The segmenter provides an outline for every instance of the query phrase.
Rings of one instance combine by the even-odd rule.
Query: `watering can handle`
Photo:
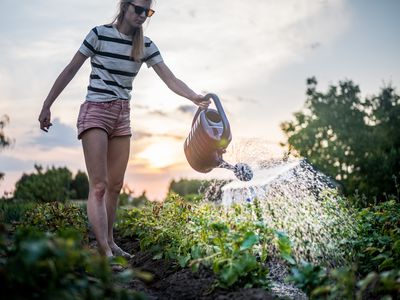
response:
[[[203,97],[207,99],[211,98],[213,100],[222,121],[224,130],[223,129],[222,138],[223,138],[227,139],[230,131],[230,126],[219,98],[216,94],[210,93]],[[192,127],[199,114],[202,110],[207,110],[200,107],[199,107],[193,119],[192,125]]]

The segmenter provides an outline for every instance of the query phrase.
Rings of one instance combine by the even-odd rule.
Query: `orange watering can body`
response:
[[[253,174],[249,166],[245,164],[238,164],[233,166],[223,160],[222,156],[232,139],[229,122],[228,121],[218,96],[214,94],[209,94],[205,97],[213,99],[215,105],[217,110],[208,108],[206,109],[199,108],[195,114],[190,132],[184,143],[184,151],[187,159],[191,167],[195,170],[202,173],[208,173],[213,169],[218,167],[231,169],[240,180],[248,181],[252,178]]]

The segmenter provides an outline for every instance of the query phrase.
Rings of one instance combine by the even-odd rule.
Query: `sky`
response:
[[[158,45],[165,62],[177,77],[198,93],[214,92],[220,97],[230,123],[233,138],[225,157],[231,163],[283,155],[278,143],[286,141],[278,125],[293,118],[293,113],[302,109],[305,99],[306,79],[314,75],[318,81],[318,89],[323,91],[342,80],[350,79],[360,86],[363,97],[377,94],[382,86],[392,84],[399,94],[400,82],[400,0],[205,0],[199,1],[177,0],[156,0],[154,4],[155,14],[145,25],[145,33]],[[15,182],[25,173],[34,173],[34,163],[46,167],[67,167],[74,173],[85,168],[81,145],[76,136],[76,120],[80,104],[84,101],[91,65],[86,63],[52,106],[53,125],[48,134],[40,131],[37,119],[44,100],[58,75],[73,57],[86,35],[94,26],[109,23],[117,12],[117,1],[72,0],[68,1],[50,0],[0,0],[0,117],[6,113],[11,119],[4,129],[5,134],[14,140],[12,146],[0,151],[0,171],[6,174],[0,185],[0,196],[13,190]],[[183,143],[190,129],[195,107],[191,102],[172,93],[152,70],[143,65],[134,83],[131,118],[134,134],[131,140],[131,154],[124,182],[139,196],[144,190],[150,199],[163,199],[171,179],[190,178],[232,178],[233,174],[226,170],[214,170],[207,174],[199,174],[189,167],[183,151]]]

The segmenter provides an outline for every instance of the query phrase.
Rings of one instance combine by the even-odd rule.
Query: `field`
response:
[[[173,193],[162,203],[145,202],[139,207],[120,207],[118,214],[118,222],[116,226],[116,238],[121,247],[135,256],[129,261],[119,258],[111,262],[96,254],[94,237],[88,228],[84,205],[53,203],[42,204],[6,201],[1,204],[2,233],[0,274],[4,294],[14,294],[8,299],[95,299],[175,299],[397,299],[400,285],[399,255],[400,243],[400,206],[396,198],[366,209],[357,209],[347,204],[347,199],[332,191],[326,191],[319,196],[318,205],[311,205],[312,201],[303,201],[302,207],[293,202],[291,207],[283,197],[264,199],[225,207],[218,204],[204,201],[190,202]],[[293,213],[295,207],[298,215]]]

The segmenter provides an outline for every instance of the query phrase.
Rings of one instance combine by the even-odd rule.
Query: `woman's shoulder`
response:
[[[101,24],[103,25],[98,25],[92,28],[92,32],[93,30],[98,36],[99,34],[101,35],[103,34],[114,30],[114,28],[112,24]]]
[[[144,36],[144,41],[145,47],[149,47],[153,45],[154,45],[153,40],[146,36]]]

